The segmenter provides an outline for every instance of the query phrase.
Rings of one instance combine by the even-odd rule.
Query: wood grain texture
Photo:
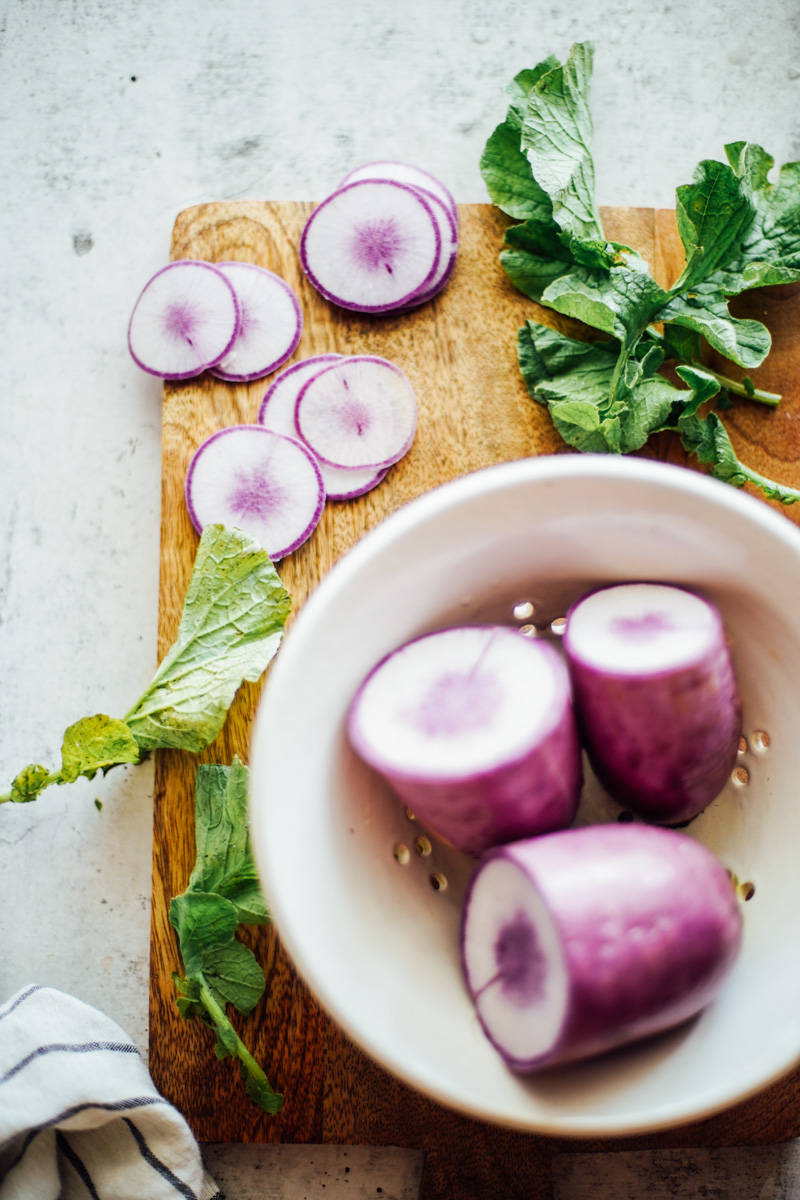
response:
[[[202,1141],[341,1142],[417,1147],[428,1152],[422,1196],[451,1200],[551,1196],[550,1162],[555,1148],[588,1151],[609,1143],[563,1143],[499,1129],[445,1110],[384,1073],[333,1027],[292,970],[272,930],[253,931],[247,935],[267,973],[267,993],[251,1017],[236,1024],[286,1101],[284,1112],[274,1119],[263,1115],[247,1100],[232,1063],[213,1060],[211,1034],[197,1023],[183,1023],[175,1010],[172,971],[180,968],[176,942],[167,920],[169,899],[185,889],[194,859],[193,792],[196,758],[178,751],[157,755],[151,970],[150,1063],[158,1087],[181,1110]],[[278,567],[297,609],[336,559],[392,511],[440,483],[485,466],[536,454],[567,452],[543,408],[531,402],[516,368],[516,328],[529,316],[574,332],[575,324],[533,304],[510,287],[496,260],[506,218],[488,206],[461,206],[461,250],[454,277],[442,295],[411,316],[367,318],[331,307],[305,282],[295,251],[311,204],[228,202],[192,208],[178,216],[171,256],[254,261],[285,276],[298,295],[306,322],[294,361],[323,352],[380,354],[400,364],[413,383],[421,409],[415,446],[378,489],[355,501],[328,505],[313,538]],[[233,386],[206,377],[164,386],[163,483],[159,655],[163,655],[175,635],[197,542],[183,503],[184,477],[192,452],[207,435],[230,424],[254,421],[268,381]],[[800,290],[753,294],[741,303],[765,318],[776,336],[772,356],[755,380],[786,395],[777,413],[746,402],[725,417],[738,451],[757,471],[800,487],[798,349],[793,336],[800,314]],[[795,1073],[743,1105],[694,1127],[616,1144],[627,1148],[777,1142],[800,1134],[800,1075]],[[604,211],[607,236],[637,247],[653,264],[662,283],[676,278],[682,262],[672,213],[645,209]],[[243,687],[221,736],[201,759],[229,762],[234,752],[247,759],[249,726],[260,689]],[[647,453],[681,463],[684,453],[671,437],[662,435]],[[800,506],[783,512],[800,521]]]

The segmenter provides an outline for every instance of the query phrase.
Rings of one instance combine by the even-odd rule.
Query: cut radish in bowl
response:
[[[138,366],[149,373],[167,379],[191,378],[220,362],[231,350],[240,326],[240,311],[234,289],[223,273],[210,263],[197,260],[178,260],[165,267],[148,281],[135,304],[128,327],[128,343],[131,354]]]
[[[258,417],[259,423],[277,433],[296,438],[300,437],[295,424],[295,411],[298,396],[305,383],[333,362],[342,360],[343,356],[336,354],[326,354],[312,357],[301,361],[288,368],[275,379],[263,398]],[[351,499],[368,492],[385,478],[388,468],[355,470],[336,468],[318,461],[327,498],[331,500]]]
[[[735,764],[741,730],[740,699],[721,618],[715,607],[701,597],[675,586],[645,583],[621,585],[600,590],[581,600],[568,615],[564,644],[575,694],[575,703],[589,758],[600,780],[615,799],[647,819],[662,823],[677,823],[693,817],[718,796]]]
[[[371,356],[350,356],[322,370],[303,385],[296,403],[295,421],[297,432],[323,464],[346,469],[382,469],[399,460],[410,448],[416,431],[417,409],[414,391],[407,377],[396,365],[384,359]]]
[[[215,264],[234,288],[240,309],[240,328],[231,350],[211,372],[218,378],[234,382],[244,382],[263,377],[275,370],[289,358],[299,343],[303,325],[301,310],[294,292],[280,276],[254,264],[242,262],[223,262]]]
[[[429,287],[438,270],[443,250],[439,226],[430,203],[414,188],[396,182],[368,180],[348,185],[333,193],[314,210],[303,231],[300,248],[301,263],[310,281],[325,298],[345,308],[363,312],[380,313],[407,304],[419,293]]]
[[[451,193],[440,180],[421,168],[408,164],[391,160],[385,160],[365,164],[349,172],[338,186],[343,187],[350,183],[368,179],[384,179],[407,184],[432,193],[444,204],[451,213],[457,227],[458,221],[457,206]]]
[[[200,445],[190,464],[186,481],[186,502],[191,520],[199,533],[208,523],[221,523],[240,527],[255,537],[273,560],[278,560],[299,547],[311,535],[319,520],[325,503],[325,494],[319,469],[313,455],[297,441],[277,434],[259,425],[241,425],[219,431]]]
[[[582,780],[581,762],[566,670],[558,653],[546,643],[532,642],[513,630],[498,625],[448,629],[418,638],[390,654],[367,677],[350,707],[347,729],[352,746],[369,765],[380,772],[420,819],[458,848],[474,853],[501,842],[565,827],[574,819]]]
[[[734,965],[741,943],[742,919],[728,873],[705,846],[676,831],[633,825],[601,825],[567,830],[492,850],[484,856],[469,886],[462,910],[462,962],[467,985],[486,1035],[513,1069],[527,1071],[597,1054],[672,1027],[695,1015],[715,997]]]

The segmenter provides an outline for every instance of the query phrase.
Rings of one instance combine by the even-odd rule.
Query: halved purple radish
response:
[[[692,818],[718,796],[735,764],[741,730],[741,704],[720,613],[707,600],[676,586],[642,583],[605,588],[584,598],[570,610],[563,642],[573,684],[577,711],[590,761],[604,786],[617,801],[649,820],[670,825]]]
[[[544,642],[531,642],[514,630],[499,625],[451,628],[410,641],[380,662],[365,680],[351,705],[346,726],[351,744],[366,763],[381,773],[421,820],[458,848],[475,854],[497,843],[565,827],[575,816],[582,779],[581,757],[571,705],[568,675],[559,654]]]
[[[295,422],[297,432],[323,464],[346,469],[382,469],[398,461],[410,448],[416,431],[417,409],[413,388],[401,369],[387,360],[373,356],[349,356],[322,370],[303,385],[296,401]]]
[[[298,345],[303,327],[303,318],[296,296],[286,281],[276,274],[252,263],[240,262],[223,262],[215,264],[234,288],[240,309],[240,328],[231,350],[211,372],[215,377],[231,382],[244,382],[263,377],[275,370],[289,358]]]
[[[139,367],[151,374],[168,379],[191,378],[220,362],[230,351],[240,327],[240,310],[233,287],[223,273],[214,265],[200,260],[176,260],[165,267],[148,281],[135,304],[128,327],[128,342],[130,353]]]
[[[465,979],[485,1033],[512,1069],[524,1072],[595,1055],[672,1027],[690,1019],[715,998],[736,961],[741,941],[742,919],[728,873],[705,846],[678,832],[640,825],[596,825],[554,833],[491,850],[483,857],[466,892],[462,914],[462,961]]]
[[[350,183],[366,179],[385,179],[407,184],[430,192],[443,202],[451,213],[457,228],[458,222],[458,213],[455,201],[451,193],[440,180],[428,172],[413,165],[392,160],[384,160],[365,164],[349,172],[338,186],[343,187]]]
[[[223,429],[202,443],[192,458],[186,478],[186,502],[190,517],[198,533],[209,523],[221,523],[239,527],[255,537],[273,560],[278,560],[299,547],[313,532],[323,511],[325,495],[319,468],[312,454],[298,441],[277,434],[259,425],[242,425]]]
[[[297,398],[304,384],[322,369],[343,358],[337,354],[324,354],[302,360],[283,371],[274,381],[263,398],[258,417],[259,423],[279,434],[299,438],[295,423],[295,413]],[[351,499],[368,492],[385,478],[388,468],[355,470],[337,468],[318,462],[322,476],[327,498],[331,500]]]
[[[325,298],[345,308],[362,312],[381,313],[401,306],[430,285],[438,270],[442,254],[442,241],[437,221],[429,202],[414,188],[396,182],[368,180],[347,185],[333,193],[314,210],[303,231],[300,248],[301,262],[310,281]]]

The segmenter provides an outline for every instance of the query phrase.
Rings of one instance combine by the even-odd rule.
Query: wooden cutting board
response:
[[[197,1022],[184,1023],[175,1010],[172,972],[181,966],[167,915],[170,898],[185,889],[194,860],[193,791],[197,759],[171,750],[157,754],[151,959],[150,1064],[156,1085],[183,1112],[202,1141],[337,1142],[421,1147],[428,1155],[422,1196],[442,1200],[550,1197],[550,1161],[555,1151],[779,1142],[800,1135],[800,1070],[738,1107],[701,1124],[660,1135],[615,1142],[562,1142],[496,1128],[444,1109],[386,1074],[339,1033],[292,970],[273,930],[246,931],[245,938],[267,970],[267,994],[249,1019],[236,1021],[242,1036],[286,1099],[282,1115],[266,1118],[247,1100],[233,1063],[214,1060],[212,1034]],[[336,559],[389,513],[442,482],[492,464],[538,454],[567,452],[543,408],[530,400],[516,368],[516,329],[528,316],[574,331],[573,323],[533,304],[510,287],[496,259],[507,218],[486,204],[462,206],[459,262],[448,288],[435,300],[409,316],[369,318],[347,313],[324,302],[303,277],[296,254],[301,231],[312,204],[223,202],[181,212],[174,228],[171,257],[253,261],[286,277],[300,299],[306,325],[293,361],[324,352],[378,354],[400,364],[413,383],[421,410],[415,446],[377,490],[353,502],[329,503],[313,537],[278,567],[297,609]],[[268,380],[237,386],[204,377],[164,387],[162,540],[159,658],[174,640],[197,542],[182,499],[189,457],[202,440],[221,427],[255,421]],[[755,292],[737,302],[741,311],[765,320],[773,331],[774,349],[755,382],[785,395],[777,412],[744,401],[724,417],[740,457],[763,475],[800,487],[800,349],[796,335],[800,313],[800,288]],[[683,263],[672,211],[609,209],[602,213],[607,236],[639,249],[664,285],[676,279]],[[235,752],[246,760],[250,725],[260,688],[246,685],[238,695],[223,733],[201,760],[229,762]],[[681,447],[663,434],[648,453],[683,463]],[[800,523],[800,506],[782,511]]]

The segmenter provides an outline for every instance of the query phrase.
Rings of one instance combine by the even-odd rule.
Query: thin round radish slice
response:
[[[544,642],[531,642],[515,631],[501,626],[453,628],[418,638],[389,655],[369,674],[350,707],[347,729],[352,746],[368,764],[381,773],[421,820],[458,848],[475,853],[501,842],[565,827],[574,819],[582,780],[581,761],[566,669],[558,653]]]
[[[455,201],[451,193],[439,179],[419,167],[393,160],[384,160],[365,164],[349,172],[338,186],[343,187],[350,183],[366,179],[385,179],[407,184],[431,192],[441,200],[450,211],[457,228],[458,222],[458,213]]]
[[[351,356],[323,370],[302,387],[296,404],[295,421],[297,431],[323,464],[349,469],[381,468],[390,466],[404,455],[412,445],[417,423],[417,406],[412,386],[400,368],[385,359],[369,356]]]
[[[457,251],[452,254],[447,270],[436,286],[423,292],[410,303],[399,308],[396,311],[399,316],[412,311],[433,299],[443,291],[452,276],[455,267],[457,255]]]
[[[301,361],[288,368],[277,377],[264,396],[259,412],[258,422],[277,433],[295,438],[299,437],[295,424],[295,411],[297,399],[304,384],[322,369],[343,358],[337,354],[327,354],[312,357]],[[379,484],[388,472],[388,468],[355,470],[337,468],[318,462],[322,476],[327,498],[333,500],[352,499],[364,494]]]
[[[741,704],[720,613],[707,600],[676,586],[646,583],[615,586],[597,591],[576,604],[568,615],[564,644],[589,759],[605,788],[619,802],[651,821],[672,824],[692,818],[718,796],[735,764],[741,730]]]
[[[208,523],[221,523],[240,527],[255,537],[273,560],[278,560],[299,547],[313,532],[323,511],[325,495],[320,472],[313,455],[297,441],[274,433],[259,425],[242,425],[221,430],[201,444],[190,463],[186,481],[186,502],[191,520],[199,533]]]
[[[214,377],[233,382],[244,382],[263,377],[275,370],[289,358],[298,345],[303,327],[302,314],[296,296],[286,281],[276,274],[254,264],[241,262],[223,262],[215,264],[233,286],[239,304],[241,316],[239,332],[230,351],[212,371]]]
[[[561,831],[491,850],[483,857],[468,888],[463,904],[461,939],[464,976],[485,1033],[512,1069],[524,1072],[595,1055],[675,1026],[695,1015],[715,998],[733,967],[741,944],[742,918],[727,871],[704,845],[678,832],[639,825],[599,825]]]
[[[240,326],[240,310],[233,287],[217,266],[198,260],[178,260],[165,267],[148,281],[135,304],[128,328],[128,343],[131,354],[138,366],[149,373],[167,379],[191,378],[222,360],[232,347]]]
[[[430,284],[436,274],[442,254],[442,238],[431,206],[416,189],[400,183],[368,180],[348,185],[333,193],[314,210],[302,233],[300,251],[302,265],[311,283],[327,299],[343,307],[357,311],[379,313],[401,306]]]

